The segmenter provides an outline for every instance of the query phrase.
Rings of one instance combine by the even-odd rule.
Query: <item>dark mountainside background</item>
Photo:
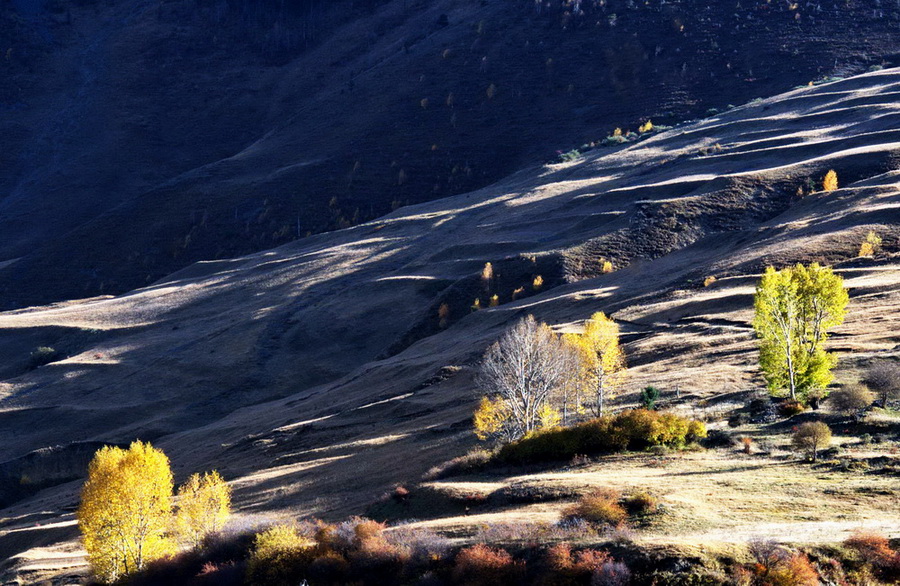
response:
[[[617,127],[633,129],[646,119],[666,124],[788,89],[828,75],[860,72],[873,65],[891,64],[900,45],[900,9],[889,2],[833,1],[794,4],[782,1],[668,1],[396,0],[75,0],[2,0],[0,16],[0,306],[7,308],[124,291],[156,280],[197,260],[224,258],[273,247],[296,238],[365,221],[403,205],[470,191],[527,166],[555,159],[558,151],[601,139]]]

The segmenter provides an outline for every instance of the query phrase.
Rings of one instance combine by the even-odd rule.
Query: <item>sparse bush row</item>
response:
[[[221,586],[294,586],[304,583],[317,586],[362,585],[498,586],[506,584],[550,586],[817,586],[824,583],[851,586],[896,584],[900,576],[900,554],[883,535],[859,534],[847,540],[844,548],[826,548],[801,551],[770,541],[751,541],[744,561],[707,559],[675,560],[669,555],[660,558],[653,550],[620,543],[607,549],[576,548],[564,541],[536,546],[536,541],[513,548],[483,542],[454,549],[445,538],[425,529],[406,525],[388,529],[382,524],[360,517],[336,524],[312,521],[270,527],[254,536],[244,533],[217,536],[206,540],[202,546],[177,556],[159,560],[122,583],[132,586],[167,584]],[[604,501],[611,495],[599,494],[592,497]]]

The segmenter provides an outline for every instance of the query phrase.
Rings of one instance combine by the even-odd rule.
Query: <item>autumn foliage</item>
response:
[[[173,481],[168,459],[163,452],[137,440],[126,449],[110,446],[99,449],[90,465],[77,516],[89,562],[98,579],[109,582],[143,569],[147,563],[174,552],[175,546],[167,534],[171,516]]]
[[[499,584],[511,584],[518,583],[524,575],[524,564],[516,561],[508,552],[499,548],[492,548],[483,544],[477,544],[460,551],[456,558],[453,574],[454,580],[458,583],[473,586],[495,586]]]
[[[194,474],[178,489],[178,507],[176,522],[179,533],[188,544],[196,546],[208,535],[221,530],[230,516],[230,489],[217,471],[202,474]]]
[[[677,448],[706,437],[707,431],[702,422],[681,417],[671,413],[640,410],[627,411],[591,420],[568,427],[536,432],[524,438],[501,447],[495,457],[497,461],[515,464],[568,460],[575,456],[607,453],[628,450],[641,450],[656,446],[665,446]]]

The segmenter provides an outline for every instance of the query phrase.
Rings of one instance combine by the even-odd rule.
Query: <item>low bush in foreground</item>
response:
[[[620,503],[621,497],[620,493],[612,489],[600,489],[579,499],[577,503],[565,511],[566,518],[577,518],[596,524],[617,527],[627,519],[628,513]]]
[[[702,422],[685,418],[669,413],[637,409],[595,419],[566,428],[556,428],[533,433],[520,440],[503,446],[494,457],[495,461],[502,463],[519,464],[568,460],[577,455],[589,455],[634,450],[643,450],[656,446],[679,448],[706,437],[707,431]]]
[[[855,535],[842,546],[797,550],[769,541],[752,542],[749,547],[750,561],[736,562],[732,556],[682,556],[672,551],[640,546],[626,540],[608,539],[604,549],[580,548],[569,545],[584,538],[573,535],[554,542],[560,536],[525,534],[521,527],[514,530],[517,537],[501,545],[496,541],[453,548],[447,539],[415,525],[388,527],[368,519],[352,518],[337,525],[315,521],[271,527],[257,534],[215,535],[198,548],[158,561],[120,583],[124,586],[175,584],[186,586],[240,586],[288,584],[382,586],[498,586],[510,583],[525,586],[808,586],[830,584],[845,586],[880,586],[897,583],[900,555],[883,536]],[[599,510],[608,511],[629,501],[609,492],[586,496],[582,504],[600,504]]]
[[[847,539],[843,544],[855,552],[872,572],[887,583],[893,584],[900,583],[900,550],[896,550],[891,547],[889,542],[884,536],[873,533],[859,533]]]

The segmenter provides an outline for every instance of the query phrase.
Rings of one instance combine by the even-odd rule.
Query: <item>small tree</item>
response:
[[[827,448],[830,444],[832,436],[831,430],[824,422],[808,422],[800,425],[794,433],[792,440],[793,446],[797,449],[804,452],[813,462],[817,461],[817,458],[820,451]]]
[[[116,447],[106,446],[98,451],[90,464],[77,517],[88,559],[95,574],[101,581],[112,582],[144,568],[147,563],[173,552],[175,546],[166,534],[171,515],[173,483],[168,459],[163,452],[137,440],[126,450]]]
[[[494,273],[492,263],[486,262],[482,270],[481,275],[481,279],[486,288],[489,288],[494,277]]]
[[[887,407],[890,402],[900,400],[900,364],[892,362],[880,361],[872,365],[868,370],[865,381],[869,388],[875,392],[878,400],[882,406]]]
[[[477,383],[487,397],[495,401],[500,400],[509,414],[509,430],[506,434],[511,439],[516,439],[540,428],[540,410],[550,399],[552,394],[562,387],[570,374],[567,369],[566,350],[561,340],[546,324],[538,323],[533,316],[528,316],[513,326],[495,343],[485,353]]]
[[[849,415],[858,415],[875,401],[875,396],[865,385],[858,383],[844,385],[838,390],[832,393],[829,400],[836,411]]]
[[[481,398],[480,402],[473,416],[473,424],[476,436],[483,442],[496,436],[510,442],[514,438],[514,431],[511,425],[511,412],[507,406],[506,401],[501,397],[490,398],[485,396]]]
[[[859,257],[865,257],[874,256],[880,252],[882,243],[882,239],[878,234],[873,231],[869,231],[866,237],[861,244],[858,254]]]
[[[806,400],[810,392],[824,390],[832,380],[831,372],[836,359],[824,350],[828,330],[842,323],[849,298],[841,277],[834,274],[830,268],[813,263],[808,267],[800,264],[777,271],[771,267],[767,269],[757,287],[755,299],[755,315],[753,325],[760,342],[760,365],[772,393],[787,389],[791,399]]]
[[[446,303],[442,303],[439,307],[438,311],[438,315],[439,327],[443,329],[449,325],[449,319],[451,314],[449,305]]]
[[[836,171],[830,169],[826,174],[823,180],[822,187],[823,191],[829,192],[837,190],[839,188],[838,181],[838,177]]]
[[[619,326],[602,312],[596,312],[585,324],[584,333],[579,336],[570,337],[571,342],[580,352],[582,360],[582,377],[595,399],[595,413],[598,417],[603,415],[605,403],[624,381],[626,370],[625,358],[619,344]]]
[[[222,530],[230,515],[231,493],[230,488],[216,471],[201,475],[194,473],[178,491],[178,509],[176,517],[176,525],[180,534],[187,543],[194,547],[198,546],[207,535]]]
[[[648,410],[654,410],[657,402],[660,397],[660,390],[653,386],[646,386],[641,392],[640,399],[643,407]]]

